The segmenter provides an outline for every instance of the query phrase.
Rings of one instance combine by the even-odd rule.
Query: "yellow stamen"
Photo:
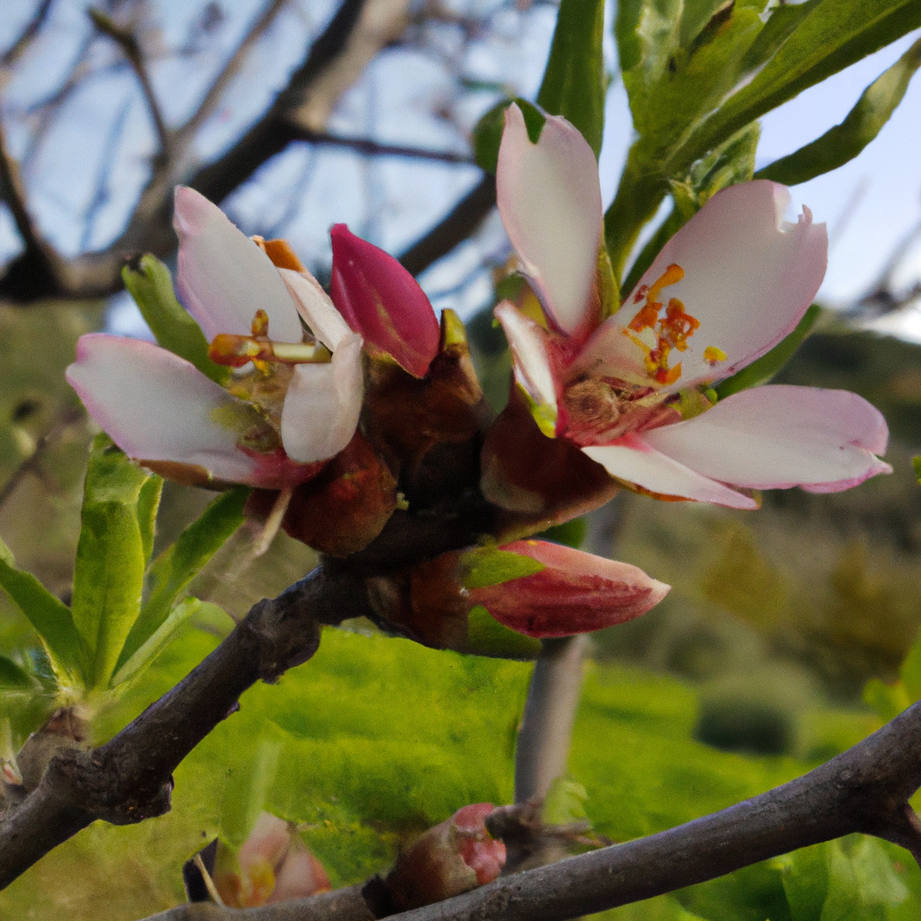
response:
[[[249,363],[277,362],[287,364],[318,363],[327,363],[332,359],[328,349],[320,343],[277,343],[267,339],[230,334],[218,334],[209,346],[209,358],[219,364],[232,367],[241,367]]]
[[[725,352],[721,349],[712,345],[705,348],[703,355],[704,359],[709,365],[714,366],[720,362],[726,360],[727,356]]]

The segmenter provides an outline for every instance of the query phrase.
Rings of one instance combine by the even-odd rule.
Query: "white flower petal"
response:
[[[334,353],[344,338],[352,334],[351,328],[336,308],[330,298],[312,275],[287,269],[278,269],[280,274],[294,302],[298,312],[315,337]]]
[[[240,402],[183,359],[151,343],[101,334],[81,336],[77,349],[77,361],[67,369],[66,376],[95,420],[129,456],[144,461],[167,461],[199,466],[211,472],[216,479],[258,485],[255,460],[236,448],[238,433],[218,423],[217,416],[230,410]]]
[[[582,447],[583,452],[605,468],[611,476],[661,495],[674,496],[736,508],[754,509],[758,504],[752,499],[690,469],[671,457],[656,450],[637,434],[629,434],[608,445]]]
[[[732,186],[719,192],[669,241],[639,283],[651,286],[672,263],[684,269],[684,279],[662,289],[659,299],[665,305],[671,297],[682,300],[687,314],[700,321],[700,328],[689,338],[686,352],[672,352],[672,363],[682,361],[681,380],[666,390],[676,390],[699,381],[725,378],[765,353],[791,332],[813,299],[821,283],[827,263],[827,234],[824,224],[813,225],[808,209],[795,225],[782,220],[790,198],[787,188],[768,181],[755,181]],[[709,345],[724,351],[727,360],[711,367],[702,356]],[[637,311],[632,295],[616,317],[626,326]]]
[[[882,415],[861,397],[846,391],[780,385],[770,385],[736,393],[695,418],[644,433],[643,438],[654,448],[708,477],[747,488],[786,488],[799,484],[817,491],[838,491],[892,469],[874,456],[885,451],[889,431]]]
[[[294,461],[305,464],[328,459],[340,452],[351,440],[357,426],[363,398],[362,336],[351,332],[339,345],[329,364],[297,364],[285,399],[281,422],[282,441],[286,453]]]
[[[507,108],[497,170],[497,197],[499,210],[508,235],[523,264],[525,273],[533,280],[544,302],[563,332],[574,333],[585,324],[590,292],[596,270],[602,222],[602,205],[597,166],[593,152],[578,130],[562,118],[547,117],[536,146],[530,142],[521,110],[514,104]]]
[[[550,359],[546,347],[546,335],[540,327],[508,301],[504,301],[495,308],[495,316],[500,321],[509,343],[514,361],[514,371],[516,380],[534,403],[547,408],[554,416],[557,411],[557,391]]]
[[[571,367],[570,377],[585,374],[597,378],[612,378],[639,386],[649,386],[651,382],[645,363],[646,353],[614,318],[609,318],[598,327],[578,354]]]
[[[180,241],[178,257],[177,284],[183,303],[198,323],[209,341],[220,333],[250,335],[254,314],[261,307],[269,316],[269,336],[276,341],[298,343],[303,339],[299,318],[293,302],[277,270],[264,252],[229,221],[218,207],[190,188],[178,187],[176,191],[174,225]]]

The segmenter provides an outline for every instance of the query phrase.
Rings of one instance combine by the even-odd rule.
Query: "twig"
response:
[[[9,67],[16,63],[26,51],[38,33],[45,22],[52,6],[53,0],[41,0],[35,12],[31,18],[25,25],[19,36],[15,39],[9,48],[0,57],[0,66]]]
[[[164,158],[168,157],[171,141],[171,135],[166,124],[149,76],[144,55],[138,40],[131,29],[121,27],[102,11],[90,7],[87,12],[96,28],[116,42],[129,62],[138,80],[140,86],[158,137],[160,148],[160,157]]]
[[[248,53],[258,40],[267,30],[288,0],[269,0],[258,17],[231,54],[205,94],[195,112],[175,133],[176,155],[180,156],[200,128],[215,110],[225,91],[241,68]]]
[[[417,275],[455,248],[461,242],[469,237],[489,214],[496,203],[495,178],[487,173],[477,184],[451,211],[448,215],[401,255],[398,259],[411,274]]]
[[[410,159],[421,159],[452,164],[475,165],[475,159],[469,154],[447,151],[438,151],[417,147],[382,143],[364,138],[350,138],[333,135],[322,131],[305,130],[296,137],[314,144],[345,147],[359,154],[370,156],[387,156]]]
[[[545,797],[552,782],[565,773],[569,755],[572,731],[582,684],[582,663],[587,636],[578,636],[544,641],[544,652],[535,664],[517,744],[515,768],[515,802],[520,803]]]
[[[19,166],[8,150],[5,132],[0,122],[0,186],[2,186],[2,195],[9,208],[19,234],[27,252],[45,253],[46,245],[39,235],[28,210],[25,192]]]
[[[62,412],[56,422],[44,433],[37,440],[32,453],[19,464],[7,481],[0,489],[0,509],[5,504],[27,473],[37,469],[47,450],[66,428],[82,417],[82,411],[74,407],[69,407]]]

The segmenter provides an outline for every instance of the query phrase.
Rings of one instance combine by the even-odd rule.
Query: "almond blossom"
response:
[[[568,439],[623,485],[659,496],[691,499],[740,508],[756,508],[756,500],[739,490],[800,486],[812,492],[840,491],[892,469],[874,455],[884,453],[889,433],[882,415],[862,398],[850,392],[767,384],[716,401],[710,386],[759,358],[792,332],[817,293],[828,261],[826,226],[814,223],[806,207],[795,224],[783,220],[790,198],[787,188],[768,181],[748,182],[719,191],[666,245],[621,306],[605,304],[600,266],[603,212],[595,155],[577,130],[563,118],[547,117],[536,144],[529,139],[521,110],[515,105],[508,107],[497,169],[498,204],[503,223],[540,305],[525,311],[506,300],[495,309],[512,348],[515,380],[545,436]]]
[[[218,208],[192,189],[176,189],[174,224],[179,237],[178,286],[180,299],[211,344],[211,359],[235,369],[222,387],[186,360],[152,343],[104,334],[85,335],[78,343],[77,361],[68,368],[67,377],[96,421],[128,455],[175,479],[201,484],[239,483],[281,490],[310,479],[351,441],[357,426],[363,398],[362,338],[349,327],[312,276],[295,268],[276,268],[260,241],[247,238]]]

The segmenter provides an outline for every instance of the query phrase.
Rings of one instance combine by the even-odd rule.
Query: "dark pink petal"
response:
[[[544,541],[528,540],[514,542],[499,548],[535,559],[546,567],[541,572],[499,584],[469,590],[470,601],[485,607],[492,617],[504,625],[522,634],[537,637],[565,636],[597,630],[627,621],[645,613],[664,597],[670,587],[650,577],[637,567]]]
[[[407,371],[417,377],[423,377],[439,348],[439,325],[429,300],[410,273],[395,259],[384,251],[352,234],[344,224],[337,224],[331,230],[333,257],[331,291],[332,301],[354,330],[362,334],[368,351],[388,354]]]

